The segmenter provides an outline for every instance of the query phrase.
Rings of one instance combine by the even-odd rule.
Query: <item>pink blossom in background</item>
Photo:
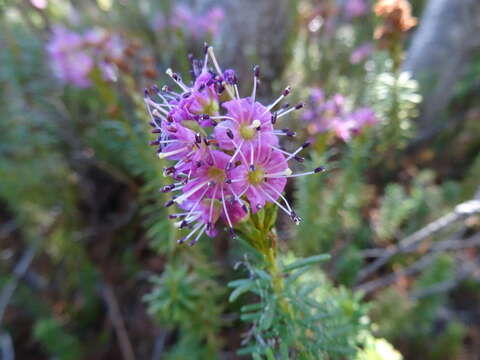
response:
[[[30,3],[35,7],[39,9],[44,9],[46,8],[48,4],[48,0],[30,0]]]
[[[194,38],[202,38],[206,36],[213,36],[217,35],[221,23],[225,17],[224,10],[219,7],[215,7],[202,14],[195,14],[191,9],[184,5],[178,5],[173,8],[170,24],[174,29],[186,32],[190,36]]]
[[[346,142],[350,141],[353,137],[361,133],[361,132],[366,126],[370,126],[375,124],[379,121],[374,112],[371,108],[361,108],[348,114],[342,118],[338,118],[333,122],[332,126],[333,130],[339,138]]]
[[[308,129],[311,135],[319,133],[332,132],[345,142],[349,142],[352,138],[360,133],[364,127],[373,125],[377,123],[378,119],[372,109],[367,107],[356,109],[350,112],[346,110],[345,97],[340,94],[336,94],[327,99],[321,89],[316,88],[312,90],[310,101],[302,118],[304,121],[308,122]]]
[[[368,42],[361,45],[354,49],[350,56],[350,63],[353,64],[357,64],[362,62],[368,58],[372,54],[374,50],[374,46],[372,43]]]
[[[84,49],[84,40],[82,36],[63,27],[58,26],[54,28],[52,36],[46,47],[47,52],[50,58],[50,65],[55,76],[63,83],[69,83],[82,88],[88,87],[90,83],[89,75],[94,66],[94,62],[92,56]]]
[[[118,70],[114,64],[115,60],[119,60],[123,57],[126,46],[125,40],[119,34],[113,34],[106,30],[101,28],[93,28],[86,31],[83,34],[72,31],[62,26],[55,26],[48,42],[46,46],[46,50],[52,71],[55,77],[65,84],[70,84],[82,88],[90,86],[91,82],[89,78],[92,70],[96,65],[100,69],[103,79],[109,81],[117,81],[116,71]]]
[[[369,5],[366,0],[347,0],[344,6],[344,10],[345,16],[349,19],[351,19],[362,16],[367,14],[369,10]]]
[[[225,17],[223,9],[219,7],[214,7],[198,20],[199,27],[203,29],[203,32],[210,36],[214,36],[218,34],[220,27],[221,23]]]
[[[196,20],[194,14],[187,6],[179,4],[181,5],[177,5],[173,8],[170,23],[173,28],[180,30],[186,30],[190,33],[195,31],[196,24]]]

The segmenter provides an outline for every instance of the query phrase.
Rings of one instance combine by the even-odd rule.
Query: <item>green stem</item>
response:
[[[267,270],[271,276],[272,280],[272,288],[276,297],[281,310],[288,315],[293,319],[294,317],[293,309],[287,299],[283,295],[285,287],[283,273],[278,265],[276,254],[276,249],[272,246],[264,255],[265,261],[267,265]]]

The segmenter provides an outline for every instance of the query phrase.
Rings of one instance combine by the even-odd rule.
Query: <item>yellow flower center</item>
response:
[[[254,185],[258,185],[264,181],[265,173],[264,169],[260,167],[257,167],[254,171],[250,171],[248,174],[248,180],[250,184]]]
[[[222,169],[215,167],[211,167],[208,171],[208,175],[209,179],[218,183],[220,183],[224,182],[226,178],[225,175],[225,171]]]

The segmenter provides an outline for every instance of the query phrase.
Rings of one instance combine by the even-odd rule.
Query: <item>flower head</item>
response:
[[[256,92],[259,81],[260,72],[258,67],[254,68],[252,93],[246,97],[241,97],[237,86],[238,80],[235,72],[230,69],[222,72],[212,48],[207,46],[203,62],[191,59],[192,73],[196,79],[187,85],[179,75],[168,69],[167,73],[180,89],[176,91],[167,86],[160,89],[155,86],[145,91],[145,102],[151,118],[152,131],[159,137],[150,143],[158,147],[158,157],[176,162],[164,170],[165,175],[173,177],[174,182],[161,189],[165,193],[176,193],[165,206],[176,204],[183,210],[170,216],[179,228],[191,228],[190,234],[178,241],[194,245],[204,233],[212,237],[217,233],[220,220],[234,233],[235,225],[247,217],[249,213],[256,213],[268,203],[275,204],[297,223],[300,219],[282,194],[289,178],[323,172],[323,167],[294,175],[287,164],[289,160],[304,161],[299,153],[307,147],[307,142],[291,153],[279,147],[279,136],[295,136],[294,132],[288,129],[275,130],[274,125],[280,122],[284,116],[303,107],[303,103],[293,106],[279,106],[280,102],[292,91],[288,86],[277,99],[267,106],[256,100]]]
[[[373,110],[367,107],[357,109],[353,111],[347,111],[345,103],[345,97],[340,94],[334,94],[331,98],[326,99],[321,89],[313,89],[309,105],[303,117],[303,120],[309,122],[308,129],[311,134],[331,132],[341,139],[346,142],[350,141],[354,136],[359,134],[364,127],[373,125],[377,123],[378,119]]]
[[[196,14],[189,8],[183,5],[176,5],[173,9],[170,23],[173,28],[187,33],[190,37],[197,38],[212,37],[216,35],[225,16],[223,9],[219,7],[214,7],[203,14]]]
[[[52,36],[46,47],[47,52],[50,58],[50,62],[53,73],[62,83],[71,83],[76,86],[83,88],[88,87],[90,83],[89,75],[94,66],[94,62],[92,56],[84,49],[84,40],[82,36],[65,28],[57,25],[53,30]]]

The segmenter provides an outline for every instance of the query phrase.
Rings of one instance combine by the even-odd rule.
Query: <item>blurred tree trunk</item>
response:
[[[272,82],[283,72],[291,54],[291,48],[288,41],[293,38],[292,31],[295,15],[295,0],[197,0],[193,2],[198,10],[202,12],[211,7],[220,6],[225,10],[226,16],[222,25],[221,34],[217,40],[216,51],[220,60],[224,67],[232,67],[239,73],[242,89],[250,88],[253,82],[253,65],[258,63],[261,67],[262,82],[267,93],[271,88]]]
[[[419,81],[422,94],[424,98],[421,116],[418,120],[419,132],[420,137],[432,135],[437,132],[432,128],[438,128],[440,118],[454,92],[454,86],[464,73],[473,52],[480,47],[480,0],[429,0],[421,18],[419,27],[414,36],[403,68],[412,73],[413,77]]]

